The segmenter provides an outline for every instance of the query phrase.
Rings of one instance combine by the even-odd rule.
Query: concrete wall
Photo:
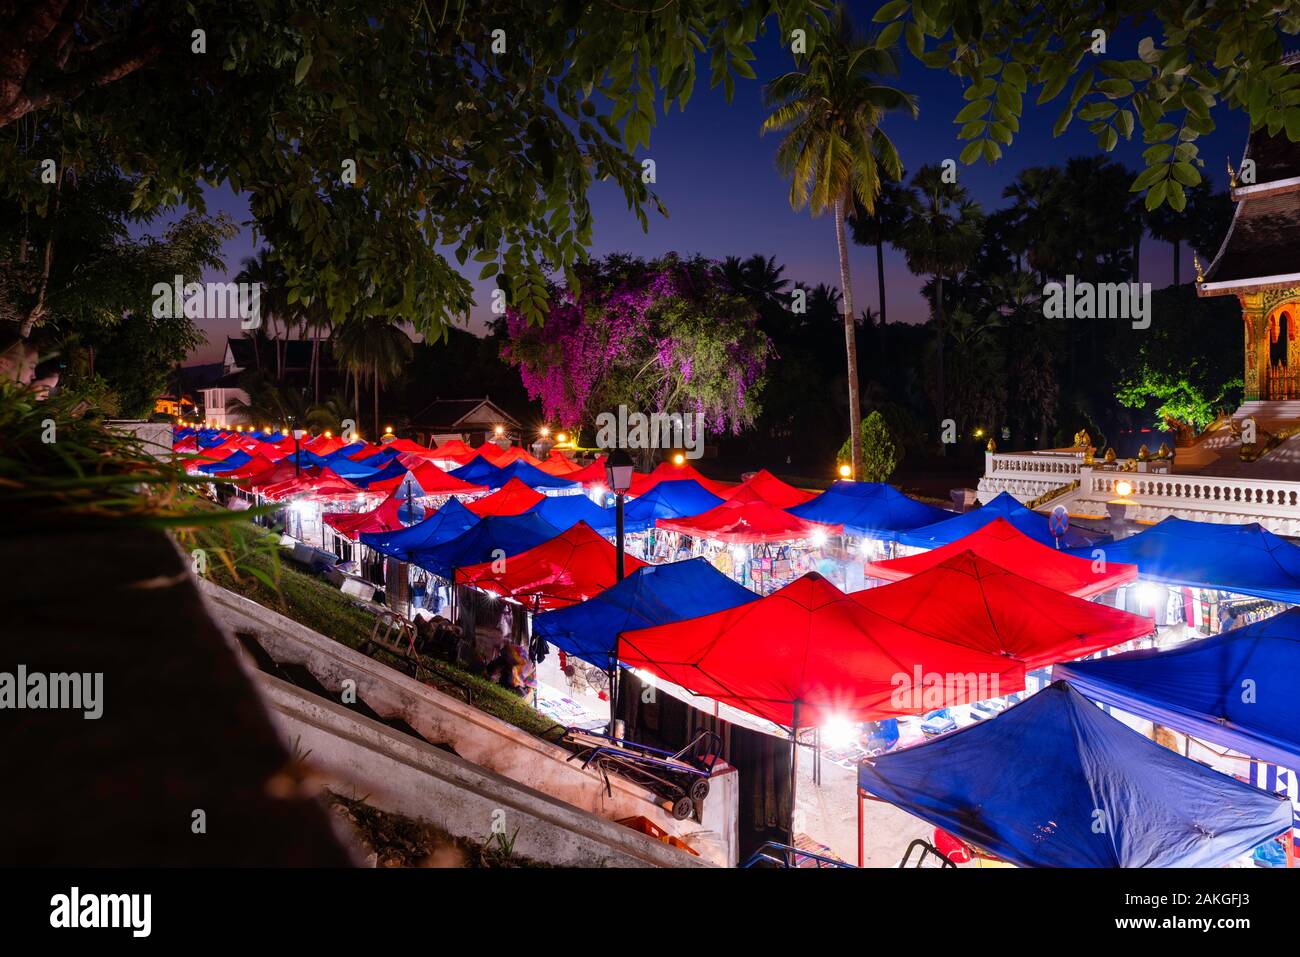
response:
[[[739,787],[737,771],[725,765],[713,775],[702,822],[674,820],[651,793],[624,779],[611,776],[612,794],[606,794],[604,780],[594,771],[584,771],[577,762],[567,761],[571,753],[420,682],[247,599],[205,581],[201,585],[217,619],[231,629],[254,635],[276,662],[304,665],[325,688],[339,692],[347,679],[355,682],[357,696],[384,718],[399,717],[429,741],[446,742],[466,761],[609,821],[643,815],[669,833],[687,840],[713,864],[736,866]]]
[[[395,731],[344,706],[309,693],[263,672],[254,676],[275,721],[289,742],[293,742],[318,780],[345,796],[359,798],[382,810],[428,821],[454,835],[485,843],[495,831],[513,839],[514,854],[563,867],[709,867],[706,862],[625,827],[580,810],[548,794],[527,788],[418,739]]]

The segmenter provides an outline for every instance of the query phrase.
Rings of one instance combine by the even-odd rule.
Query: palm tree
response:
[[[272,341],[276,359],[277,377],[282,379],[284,363],[281,353],[281,346],[273,325],[278,321],[285,325],[287,339],[287,327],[286,276],[282,265],[268,247],[261,247],[253,257],[243,259],[241,270],[234,277],[237,282],[256,283],[260,286],[259,300],[261,315],[266,319],[267,331]],[[253,330],[257,362],[260,368],[261,360],[257,344],[262,331],[260,327]]]
[[[937,391],[937,408],[940,418],[948,417],[945,402],[944,341],[947,333],[944,312],[944,279],[958,274],[975,254],[981,242],[983,213],[978,203],[971,200],[966,189],[954,182],[946,182],[942,169],[934,165],[927,165],[920,168],[911,180],[907,215],[900,240],[910,269],[914,274],[930,276],[936,329]]]
[[[900,235],[906,212],[906,190],[899,181],[888,180],[884,182],[873,213],[869,214],[858,203],[848,220],[854,242],[859,245],[874,245],[876,249],[880,323],[882,327],[887,323],[886,292],[884,272],[883,247],[886,243],[894,245]]]
[[[379,393],[381,381],[397,377],[413,356],[412,342],[404,332],[384,316],[367,316],[347,320],[336,329],[332,338],[333,349],[343,366],[352,374],[355,388],[354,397],[359,418],[359,397],[361,381],[369,380],[373,388],[374,434],[377,438],[381,433],[379,410]]]
[[[776,156],[777,167],[791,180],[789,200],[795,211],[809,206],[814,217],[832,211],[839,257],[848,378],[850,430],[853,477],[860,476],[860,398],[858,391],[855,322],[845,229],[846,208],[856,199],[869,214],[873,214],[882,179],[900,179],[903,168],[896,149],[880,125],[887,112],[902,109],[917,115],[916,99],[898,89],[878,83],[877,78],[899,72],[893,49],[877,47],[873,40],[859,36],[844,5],[837,7],[834,28],[828,35],[818,35],[805,65],[772,81],[765,90],[765,101],[772,112],[762,124],[762,132],[784,131]]]

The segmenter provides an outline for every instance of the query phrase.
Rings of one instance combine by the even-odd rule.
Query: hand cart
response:
[[[702,730],[681,750],[673,752],[575,727],[569,727],[562,740],[575,746],[575,752],[568,760],[581,760],[583,769],[593,767],[601,773],[608,794],[613,794],[608,774],[613,772],[648,789],[666,802],[666,806],[676,820],[685,820],[693,814],[701,821],[704,800],[709,792],[709,778],[721,752],[721,738],[712,731]]]

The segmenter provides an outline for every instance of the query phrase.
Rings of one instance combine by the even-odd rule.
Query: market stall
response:
[[[954,542],[1000,518],[1005,520],[1023,534],[1045,545],[1064,548],[1090,546],[1108,537],[1069,525],[1059,538],[1052,532],[1048,517],[1026,507],[1008,493],[1003,492],[981,507],[928,525],[900,532],[897,536],[898,543],[915,548],[930,549]]]
[[[1153,742],[1102,712],[1067,682],[1057,682],[995,718],[918,746],[863,761],[859,772],[860,794],[880,798],[946,831],[980,851],[1021,867],[1220,867],[1285,832],[1291,825],[1291,809],[1284,800],[1191,761]]]

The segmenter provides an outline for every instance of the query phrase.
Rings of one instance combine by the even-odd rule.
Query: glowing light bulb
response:
[[[852,473],[851,466],[847,464],[840,465],[838,470],[839,474],[842,479],[849,479]]]
[[[1116,491],[1120,497],[1126,498],[1131,495],[1133,491],[1133,487],[1131,483],[1127,481],[1122,480],[1116,483]]]
[[[682,466],[685,462],[685,457],[683,453],[677,452],[673,457],[673,463],[678,466]]]

